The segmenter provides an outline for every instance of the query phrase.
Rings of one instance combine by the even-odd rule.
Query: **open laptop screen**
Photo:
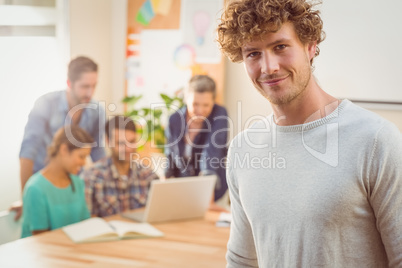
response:
[[[141,212],[131,212],[123,213],[122,216],[142,222],[157,222],[195,218],[204,216],[210,204],[217,177],[213,174],[208,176],[203,176],[176,178],[168,179],[164,181],[152,181],[151,187],[146,205],[145,211]]]

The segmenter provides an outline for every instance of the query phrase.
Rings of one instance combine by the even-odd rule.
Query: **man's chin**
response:
[[[91,99],[82,99],[80,102],[80,104],[84,104],[85,105],[89,103],[90,103]]]

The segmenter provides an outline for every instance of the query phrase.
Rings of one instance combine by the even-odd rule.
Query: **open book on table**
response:
[[[80,222],[63,227],[62,229],[72,241],[76,243],[95,242],[134,238],[157,237],[163,236],[163,233],[154,227],[147,223],[136,223],[114,220],[108,222],[103,219],[98,217],[94,217]]]

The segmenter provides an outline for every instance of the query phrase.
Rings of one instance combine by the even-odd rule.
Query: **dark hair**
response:
[[[73,151],[73,150],[85,147],[91,147],[91,144],[94,140],[86,131],[79,127],[75,125],[68,125],[59,129],[55,134],[51,143],[48,148],[48,159],[55,157],[58,153],[61,145],[66,144],[69,151]]]
[[[108,120],[106,124],[105,125],[105,133],[107,137],[110,137],[110,133],[112,133],[115,129],[119,129],[130,130],[136,132],[136,128],[134,122],[131,118],[125,116],[119,115],[117,116],[115,116]]]
[[[217,29],[218,35],[217,40],[223,53],[227,55],[232,62],[240,62],[243,60],[242,53],[242,46],[256,38],[261,37],[270,32],[275,32],[279,30],[285,22],[289,22],[293,23],[297,36],[304,45],[313,41],[317,42],[316,56],[320,55],[318,46],[325,38],[325,34],[322,29],[323,23],[318,11],[313,9],[314,4],[310,3],[305,0],[238,0],[230,3],[222,14],[221,21]]]
[[[198,93],[210,92],[212,93],[214,98],[215,98],[216,94],[216,85],[213,79],[207,75],[194,75],[190,80],[188,85],[186,89],[186,93],[191,92],[200,92]]]
[[[97,72],[98,70],[98,66],[94,61],[87,57],[81,56],[80,56],[76,58],[72,60],[71,60],[68,66],[68,77],[69,81],[73,83],[74,82],[80,79],[82,73],[89,72]]]

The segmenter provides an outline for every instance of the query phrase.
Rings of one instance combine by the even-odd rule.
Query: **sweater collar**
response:
[[[326,116],[317,120],[303,124],[286,126],[281,126],[276,124],[274,119],[274,115],[272,114],[270,115],[269,120],[272,126],[274,126],[278,132],[304,132],[321,126],[326,124],[339,116],[339,115],[345,108],[346,107],[352,103],[348,99],[344,99],[333,112]]]

